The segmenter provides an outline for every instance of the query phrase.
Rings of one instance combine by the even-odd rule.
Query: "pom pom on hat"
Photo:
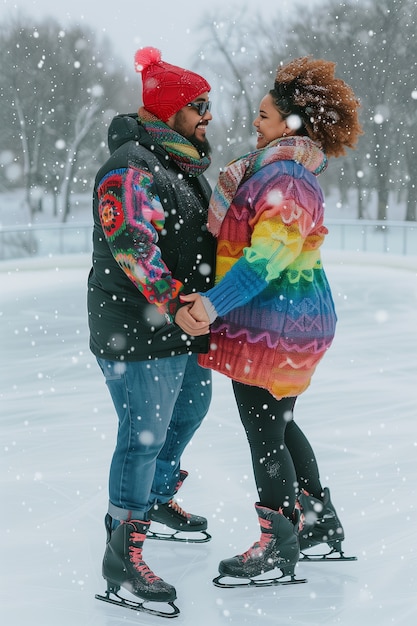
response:
[[[161,62],[161,53],[158,49],[151,47],[147,47],[138,50],[135,55],[135,66],[136,72],[141,73],[148,68],[151,64],[155,64]]]
[[[137,51],[134,58],[135,70],[142,75],[143,88],[142,95],[144,107],[151,113],[165,122],[174,114],[203,93],[210,91],[211,87],[203,77],[191,71],[161,61],[161,53],[158,49],[151,47],[146,47]]]

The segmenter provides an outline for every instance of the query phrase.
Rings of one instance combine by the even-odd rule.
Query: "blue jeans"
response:
[[[172,357],[145,361],[123,362],[97,359],[105,377],[119,420],[116,446],[110,467],[109,484],[109,513],[115,520],[146,519],[148,511],[156,502],[165,503],[173,496],[179,476],[181,455],[208,411],[211,399],[211,371],[198,365],[197,355],[181,355]]]

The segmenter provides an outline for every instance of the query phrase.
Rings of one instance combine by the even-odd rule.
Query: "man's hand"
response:
[[[179,309],[178,310],[175,316],[175,323],[179,326],[188,334],[194,336],[198,336],[208,334],[210,324],[208,316],[199,294],[195,293],[186,295],[180,294],[180,301],[188,303]]]

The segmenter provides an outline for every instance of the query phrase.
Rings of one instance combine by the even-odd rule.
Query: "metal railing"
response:
[[[417,223],[413,222],[340,219],[329,219],[325,221],[329,231],[324,245],[327,250],[342,250],[383,253],[401,255],[417,255]],[[6,226],[0,227],[0,260],[36,256],[40,257],[91,252],[92,244],[92,223],[78,223],[42,224],[26,226]]]
[[[92,246],[92,223],[79,223],[70,224],[65,223],[53,224],[40,224],[24,226],[0,226],[0,260],[27,257],[40,257],[91,252]]]
[[[323,245],[330,250],[345,250],[366,252],[387,253],[406,256],[417,255],[417,222],[393,221],[359,220],[349,219],[332,219],[325,222],[329,232]]]

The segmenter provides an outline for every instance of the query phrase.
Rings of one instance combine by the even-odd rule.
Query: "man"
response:
[[[180,456],[208,411],[211,395],[210,372],[197,364],[197,354],[208,350],[208,324],[200,322],[205,334],[198,337],[188,336],[174,321],[193,324],[187,305],[181,308],[180,292],[202,292],[211,287],[215,253],[214,242],[206,227],[210,187],[203,175],[210,162],[206,130],[211,118],[209,97],[210,85],[199,74],[162,62],[160,50],[144,47],[135,54],[135,69],[142,74],[143,105],[136,114],[116,116],[110,125],[108,139],[111,156],[96,176],[94,194],[93,262],[88,281],[88,306],[91,348],[105,377],[119,420],[117,440],[109,475],[109,508],[106,516],[107,544],[103,562],[103,576],[108,582],[105,600],[123,586],[144,600],[171,602],[176,598],[175,589],[152,572],[142,558],[142,548],[151,520],[159,521],[176,530],[206,531],[207,519],[184,512],[172,498],[188,473],[180,470]]]

